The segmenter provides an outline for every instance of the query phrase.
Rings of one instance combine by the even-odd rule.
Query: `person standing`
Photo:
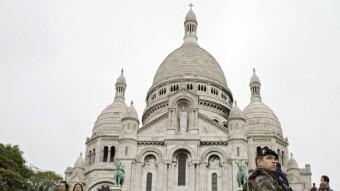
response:
[[[284,186],[279,185],[278,180],[275,174],[274,173],[276,169],[276,165],[278,156],[275,152],[266,146],[262,148],[260,147],[257,148],[255,161],[256,165],[256,169],[254,171],[249,177],[247,182],[244,186],[243,190],[246,191],[285,191],[283,187]]]
[[[63,180],[64,181],[60,181],[58,185],[58,191],[68,191],[69,186],[68,186],[67,182]]]
[[[81,183],[76,183],[73,188],[72,191],[83,191],[83,188]]]
[[[334,190],[330,189],[329,181],[329,177],[325,175],[324,175],[322,176],[321,176],[319,189],[317,190],[322,191],[332,191]]]
[[[278,161],[276,164],[276,169],[274,173],[277,177],[279,185],[283,186],[286,191],[292,191],[292,189],[289,184],[288,179],[286,175],[282,170],[281,167],[281,165]]]

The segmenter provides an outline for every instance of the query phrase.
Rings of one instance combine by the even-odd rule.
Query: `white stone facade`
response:
[[[86,149],[84,158],[80,156],[73,168],[68,167],[65,173],[66,179],[71,185],[77,182],[82,182],[86,190],[91,191],[104,190],[109,187],[118,186],[114,178],[116,170],[114,160],[122,161],[125,172],[125,179],[122,187],[122,191],[235,191],[241,189],[236,179],[238,171],[237,162],[243,161],[249,171],[255,168],[255,154],[257,146],[268,146],[279,153],[279,160],[283,165],[283,169],[288,173],[289,179],[295,191],[309,191],[311,187],[311,172],[309,164],[303,168],[299,168],[294,158],[288,156],[288,139],[284,138],[279,120],[271,109],[262,102],[260,91],[262,86],[254,71],[250,81],[251,100],[248,106],[242,111],[237,105],[228,86],[223,72],[217,61],[206,51],[197,44],[196,30],[198,25],[195,14],[190,8],[185,20],[185,35],[183,45],[171,53],[160,66],[154,78],[153,84],[146,96],[147,105],[142,116],[142,125],[139,122],[137,113],[132,104],[128,107],[125,103],[125,92],[127,85],[122,72],[116,83],[116,94],[113,103],[103,110],[97,119],[92,134],[86,141]]]

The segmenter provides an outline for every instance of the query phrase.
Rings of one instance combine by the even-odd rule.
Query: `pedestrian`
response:
[[[282,170],[281,167],[281,165],[278,161],[276,164],[276,169],[274,174],[277,176],[278,181],[279,185],[283,186],[286,191],[292,191],[292,189],[289,184],[288,179],[286,175]]]
[[[249,176],[248,180],[243,189],[245,191],[285,191],[283,187],[284,186],[282,186],[278,184],[278,180],[275,174],[274,173],[276,169],[276,165],[278,156],[275,152],[266,146],[262,148],[257,146],[255,162],[256,164],[256,168],[253,173]]]
[[[319,189],[317,190],[322,191],[332,191],[334,190],[330,189],[329,181],[329,177],[325,175],[324,175],[322,176],[321,176]]]
[[[311,189],[311,191],[317,191],[318,190],[316,186],[315,187],[315,183],[313,183],[313,185]]]
[[[72,191],[83,191],[83,187],[81,183],[76,183],[73,188]]]
[[[69,186],[66,181],[62,180],[64,181],[60,181],[58,185],[58,191],[68,191],[69,187]]]

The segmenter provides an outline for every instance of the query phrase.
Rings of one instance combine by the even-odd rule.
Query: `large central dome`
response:
[[[217,62],[214,57],[205,50],[200,47],[197,43],[184,43],[181,47],[175,50],[169,54],[159,67],[154,78],[153,82],[153,86],[156,86],[162,83],[173,80],[189,78],[200,79],[207,81],[211,81],[223,86],[224,88],[228,88],[227,87],[226,79],[222,70],[220,66]]]
[[[146,103],[147,105],[144,111],[142,119],[143,124],[147,124],[152,122],[162,115],[168,113],[169,103],[177,93],[186,90],[198,97],[192,98],[200,101],[200,111],[210,112],[223,117],[227,119],[233,100],[233,96],[227,85],[226,78],[222,69],[214,57],[208,52],[199,46],[197,42],[197,29],[198,23],[194,13],[191,8],[186,16],[184,24],[185,31],[184,42],[180,47],[170,53],[164,60],[159,67],[154,77],[152,86],[149,90],[146,97]],[[183,100],[188,100],[183,98]]]

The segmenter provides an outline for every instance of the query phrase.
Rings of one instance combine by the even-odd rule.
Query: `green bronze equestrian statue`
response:
[[[246,180],[246,167],[243,161],[239,160],[237,160],[235,161],[238,167],[237,176],[237,178],[238,186],[241,187],[243,186]]]
[[[125,173],[123,165],[120,160],[115,160],[114,163],[116,167],[116,171],[115,176],[116,185],[122,187],[124,180]]]

